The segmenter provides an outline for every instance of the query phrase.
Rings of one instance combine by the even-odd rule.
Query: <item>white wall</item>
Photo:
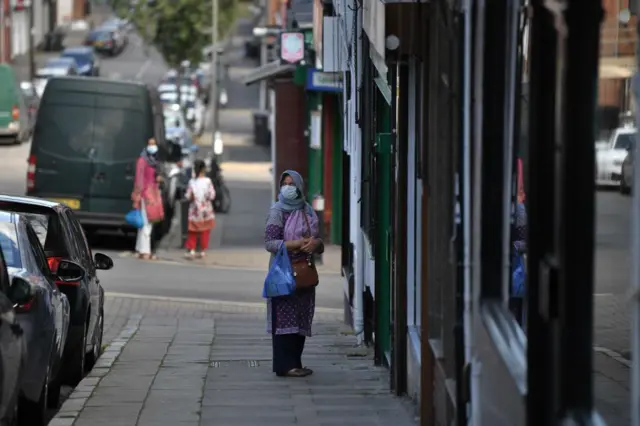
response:
[[[64,26],[70,23],[73,12],[73,0],[57,0],[58,3],[57,8],[57,26]]]
[[[11,21],[12,27],[12,32],[11,36],[12,42],[12,46],[11,57],[13,57],[27,53],[29,44],[28,13],[25,11],[13,11]]]

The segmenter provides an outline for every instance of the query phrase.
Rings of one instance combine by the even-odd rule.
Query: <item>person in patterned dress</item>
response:
[[[209,243],[210,233],[215,225],[215,215],[212,203],[216,195],[214,187],[210,178],[206,177],[206,166],[203,160],[197,160],[194,164],[196,178],[190,180],[186,193],[186,197],[190,202],[188,214],[188,232],[185,247],[188,251],[187,258],[192,258],[196,256],[196,250],[199,241],[200,251],[197,257],[204,258]]]
[[[526,275],[526,261],[527,245],[527,214],[525,206],[525,198],[526,198],[524,186],[522,160],[518,158],[517,191],[517,201],[512,239],[514,252],[514,255],[521,256],[525,259],[525,277]],[[511,311],[519,324],[522,325],[525,323],[526,312],[525,307],[525,301],[523,297],[510,297],[508,305]]]
[[[294,171],[288,170],[281,175],[278,201],[272,205],[267,218],[265,233],[265,247],[272,255],[271,261],[282,244],[286,245],[289,257],[292,261],[311,254],[324,252],[324,245],[319,236],[318,216],[304,198],[304,183],[300,174]],[[273,372],[282,377],[304,377],[314,373],[311,369],[303,367],[301,359],[306,338],[311,336],[315,305],[315,288],[299,290],[293,295],[267,299],[267,332],[272,335],[273,355]]]

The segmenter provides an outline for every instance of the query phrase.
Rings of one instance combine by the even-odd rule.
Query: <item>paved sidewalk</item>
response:
[[[306,365],[315,370],[315,374],[307,378],[277,378],[271,371],[271,338],[265,334],[263,316],[249,314],[233,315],[226,314],[212,318],[179,318],[164,316],[131,317],[126,328],[108,349],[91,374],[78,387],[63,406],[50,426],[175,426],[179,425],[258,426],[301,424],[311,426],[389,425],[402,426],[415,424],[408,402],[389,395],[388,370],[373,366],[372,356],[366,349],[353,347],[354,337],[335,321],[319,321],[315,327],[316,336],[308,340],[304,358]]]

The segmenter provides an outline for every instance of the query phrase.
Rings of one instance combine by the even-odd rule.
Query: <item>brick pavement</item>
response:
[[[205,303],[192,303],[121,297],[108,297],[105,306],[105,343],[111,342],[125,328],[132,315],[138,314],[148,319],[150,328],[156,328],[158,340],[168,340],[170,331],[158,331],[158,324],[168,321],[170,330],[177,329],[178,320],[202,322],[209,324],[216,320],[216,341],[211,352],[212,366],[206,379],[200,378],[198,383],[206,383],[202,408],[199,412],[203,420],[202,425],[210,424],[209,419],[217,425],[225,426],[224,416],[239,402],[231,398],[248,393],[238,383],[246,382],[256,389],[265,387],[275,395],[286,395],[290,404],[295,400],[295,409],[288,409],[273,415],[283,424],[288,424],[296,414],[308,408],[319,412],[326,417],[327,406],[350,403],[350,408],[344,407],[350,416],[363,415],[367,404],[357,393],[368,394],[377,407],[386,404],[383,400],[389,399],[385,380],[387,372],[374,367],[370,356],[361,357],[360,349],[353,347],[353,337],[342,331],[339,315],[327,313],[318,315],[318,336],[310,339],[306,359],[309,366],[327,370],[315,376],[316,392],[282,381],[278,381],[271,377],[269,336],[264,334],[264,310],[229,304],[226,308]],[[625,426],[630,424],[629,368],[606,353],[598,350],[594,354],[594,379],[596,406],[609,426]],[[342,389],[339,385],[357,380],[365,381],[376,388],[366,390]],[[257,425],[248,418],[245,423],[227,423],[231,426]],[[142,425],[164,425],[145,418]],[[57,419],[51,426],[70,425]],[[203,350],[194,342],[194,353]],[[199,371],[199,367],[193,366],[190,374]],[[113,425],[132,425],[136,423],[114,423]],[[158,390],[153,395],[160,395],[168,393]],[[169,342],[165,342],[167,349],[164,354],[169,353]],[[258,404],[265,399],[255,396]],[[362,423],[349,423],[344,420],[343,425]],[[97,413],[100,409],[94,408],[92,412]],[[185,395],[193,395],[183,389]],[[310,424],[321,424],[309,420]],[[120,394],[116,389],[111,393]],[[149,367],[139,367],[144,371]],[[135,345],[141,348],[142,342]],[[242,380],[229,380],[236,377]],[[168,419],[175,419],[172,414]]]
[[[83,381],[63,406],[51,426],[119,425],[126,426],[201,425],[239,426],[304,424],[309,425],[415,425],[411,409],[407,401],[389,396],[388,370],[373,366],[371,351],[353,346],[354,339],[337,320],[320,319],[315,326],[316,336],[309,340],[305,354],[305,363],[317,373],[304,379],[277,379],[271,371],[271,338],[264,333],[264,315],[253,312],[214,315],[203,312],[199,306],[163,306],[138,300],[138,306],[148,311],[133,331],[130,317],[125,332],[130,338],[127,343],[106,351],[107,359],[96,366],[96,371]],[[170,307],[178,316],[162,314],[159,309]],[[118,310],[122,312],[134,306],[121,303]],[[106,314],[111,318],[123,316]]]

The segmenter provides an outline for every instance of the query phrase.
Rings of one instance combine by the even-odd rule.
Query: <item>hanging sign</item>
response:
[[[281,60],[291,64],[297,63],[303,60],[305,55],[305,47],[304,34],[300,32],[286,32],[281,34],[280,43],[280,49],[281,47],[280,56]]]

